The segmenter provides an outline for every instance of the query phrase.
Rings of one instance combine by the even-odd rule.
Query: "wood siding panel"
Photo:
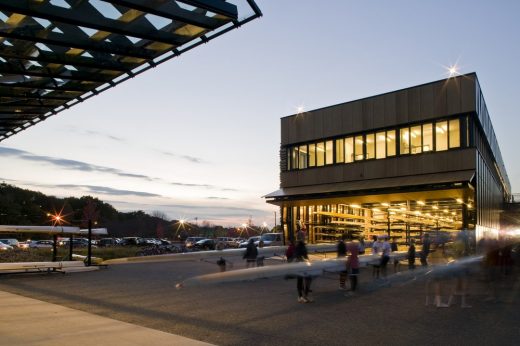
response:
[[[430,119],[434,117],[434,90],[432,85],[428,84],[420,88],[420,112],[421,116],[425,119]]]
[[[413,89],[409,89],[408,92],[408,118],[410,122],[416,122],[421,120],[421,112],[420,99],[421,97],[419,88],[415,88]]]
[[[403,90],[395,93],[396,95],[397,115],[396,113],[397,123],[401,124],[404,123],[408,123],[408,117],[409,113],[408,112],[408,94],[407,90]]]
[[[392,93],[384,95],[384,108],[385,106],[384,113],[385,125],[392,126],[396,125],[397,119],[397,110],[396,97],[395,93]]]
[[[379,96],[374,99],[373,106],[373,127],[376,128],[382,128],[386,126],[385,117],[385,100],[384,96]]]
[[[475,81],[474,76],[471,78],[461,78],[461,112],[465,113],[470,112],[476,112],[476,100]]]
[[[363,110],[362,103],[360,102],[355,102],[351,104],[352,106],[352,132],[358,132],[363,130]]]
[[[434,115],[435,117],[439,117],[446,116],[447,114],[447,102],[446,89],[443,83],[435,83],[434,85],[433,83],[434,97]]]
[[[373,101],[370,99],[366,100],[362,100],[362,119],[363,129],[369,129],[374,128],[373,116],[374,106]]]
[[[461,113],[461,104],[460,79],[452,79],[447,81],[447,114],[452,115]]]

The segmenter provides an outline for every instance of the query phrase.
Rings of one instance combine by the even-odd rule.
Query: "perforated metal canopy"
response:
[[[253,0],[227,2],[222,0],[0,0],[0,141],[5,139],[41,121],[193,48],[261,16],[261,12]],[[238,11],[247,6],[247,17]]]

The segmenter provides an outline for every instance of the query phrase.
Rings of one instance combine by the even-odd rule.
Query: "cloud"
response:
[[[238,191],[235,189],[225,188],[216,186],[209,184],[190,183],[178,182],[168,182],[163,179],[140,174],[130,173],[114,168],[92,164],[80,161],[54,157],[37,155],[23,150],[5,147],[0,147],[0,155],[12,157],[23,160],[33,162],[39,162],[52,165],[63,169],[87,172],[95,172],[111,174],[121,177],[138,179],[150,182],[154,181],[169,184],[176,186],[212,189],[224,191]]]
[[[174,153],[166,151],[160,150],[156,150],[160,153],[164,155],[174,157],[183,159],[193,163],[201,164],[206,162],[203,159],[192,156],[186,155],[181,155]]]
[[[88,185],[64,184],[56,185],[57,187],[69,189],[81,189],[86,192],[95,193],[114,196],[129,196],[150,197],[162,197],[161,195],[150,193],[138,191],[128,190],[124,190],[116,189],[104,186]]]
[[[216,200],[228,200],[229,198],[222,197],[210,196],[211,197],[207,197],[207,199]]]
[[[106,138],[114,141],[121,142],[126,142],[126,140],[122,138],[106,133],[100,131],[88,130],[87,130],[73,126],[68,126],[65,128],[67,132],[71,132],[80,134],[84,135],[100,137]]]

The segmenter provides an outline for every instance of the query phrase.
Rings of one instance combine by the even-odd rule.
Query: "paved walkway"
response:
[[[70,346],[91,345],[99,346],[106,345],[114,346],[121,345],[152,345],[156,346],[167,345],[184,345],[188,346],[211,345],[203,342],[108,318],[22,296],[0,291],[0,345],[51,345],[55,346],[64,345]]]

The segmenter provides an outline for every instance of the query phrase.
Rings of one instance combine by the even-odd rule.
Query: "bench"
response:
[[[63,272],[63,270],[67,268],[78,267],[85,267],[84,263],[80,261],[61,261],[59,262],[27,262],[5,263],[0,263],[0,274],[11,273],[18,273],[41,272],[45,272],[58,271]]]

